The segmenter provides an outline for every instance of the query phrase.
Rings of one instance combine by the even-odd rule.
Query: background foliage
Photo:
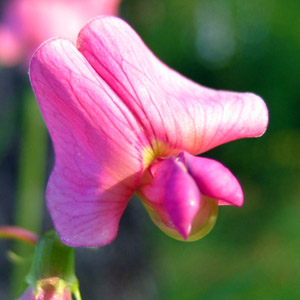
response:
[[[242,140],[221,146],[203,155],[219,160],[232,170],[242,184],[245,194],[245,203],[242,208],[221,207],[215,229],[205,239],[192,243],[184,243],[173,240],[166,236],[154,226],[137,200],[133,200],[122,220],[118,237],[114,243],[99,249],[77,249],[77,271],[84,299],[168,299],[243,300],[262,299],[267,300],[300,299],[300,117],[300,87],[299,83],[300,65],[300,2],[296,0],[279,1],[273,0],[123,0],[121,16],[133,26],[156,55],[170,66],[197,82],[212,88],[255,92],[264,98],[269,108],[270,124],[267,133],[259,139]],[[19,92],[28,81],[21,66],[11,69],[1,68],[0,73],[0,224],[12,224],[14,219],[14,202],[17,192],[18,161],[19,147],[22,137],[21,118],[25,103]],[[0,299],[8,299],[8,278],[10,264],[5,256],[9,243],[0,241]],[[53,154],[49,143],[48,174],[51,170]],[[45,210],[44,230],[52,226],[49,217]],[[39,141],[35,141],[34,147],[39,147]]]

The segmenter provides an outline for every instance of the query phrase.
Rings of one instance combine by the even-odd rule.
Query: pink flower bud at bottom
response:
[[[81,297],[79,289],[79,284],[75,274],[74,261],[74,249],[63,244],[60,240],[56,232],[52,231],[49,231],[39,238],[35,251],[31,269],[28,275],[26,276],[25,281],[28,285],[28,287],[24,293],[18,300],[72,300],[72,293],[76,300],[81,300]]]
[[[32,287],[29,287],[25,292],[19,299],[20,300],[72,300],[71,291],[70,289],[64,281],[59,278],[55,277],[51,278],[49,278],[41,280],[38,282],[38,287],[36,293]]]

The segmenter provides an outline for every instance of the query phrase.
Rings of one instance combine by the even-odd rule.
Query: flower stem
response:
[[[36,245],[38,238],[38,236],[32,232],[28,230],[19,227],[13,226],[0,226],[0,239],[3,238],[13,239],[15,240],[22,241],[34,246]]]
[[[22,126],[19,165],[19,173],[15,212],[15,225],[29,230],[38,234],[41,232],[44,201],[44,193],[47,145],[47,133],[33,93],[31,89],[26,87],[24,97],[24,103],[22,121]],[[23,281],[30,268],[31,260],[25,260],[24,264],[14,264],[11,277],[11,290],[12,298],[23,289]],[[16,242],[12,250],[23,258],[33,258],[33,251],[32,247],[24,243]]]

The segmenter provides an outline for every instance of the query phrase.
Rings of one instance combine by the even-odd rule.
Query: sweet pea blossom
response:
[[[196,240],[208,233],[215,224],[219,204],[241,206],[243,202],[243,192],[236,178],[225,166],[215,160],[195,156],[224,143],[241,138],[261,136],[266,129],[268,121],[268,111],[262,99],[254,94],[219,91],[204,87],[189,80],[168,67],[155,57],[132,28],[126,23],[117,17],[98,17],[87,24],[79,34],[76,47],[67,40],[59,38],[50,40],[40,46],[32,58],[30,69],[31,82],[54,145],[55,155],[55,165],[47,185],[47,204],[55,226],[63,242],[72,246],[98,246],[110,243],[116,237],[120,219],[127,204],[134,192],[139,196],[155,224],[169,235],[182,240]]]
[[[40,283],[40,287],[38,292],[36,293],[32,287],[29,287],[24,293],[18,300],[72,300],[71,290],[66,286],[65,288],[64,286],[60,287],[61,291],[57,292],[57,288],[56,286],[60,284],[60,283],[58,278],[50,278],[52,279],[47,279]]]
[[[110,15],[117,14],[119,4],[121,0],[9,0],[5,8],[2,21],[0,25],[0,63],[8,66],[12,66],[17,64],[24,60],[28,61],[37,47],[44,41],[55,36],[61,36],[75,41],[78,32],[85,23],[91,18],[101,14]]]

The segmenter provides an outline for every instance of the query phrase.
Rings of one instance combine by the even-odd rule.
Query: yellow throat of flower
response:
[[[146,170],[155,160],[156,159],[160,157],[163,158],[170,156],[170,148],[169,145],[166,144],[158,140],[154,140],[151,145],[144,148],[142,152],[143,162],[144,170]],[[171,154],[174,155],[176,151],[174,151],[174,154],[172,152]]]

